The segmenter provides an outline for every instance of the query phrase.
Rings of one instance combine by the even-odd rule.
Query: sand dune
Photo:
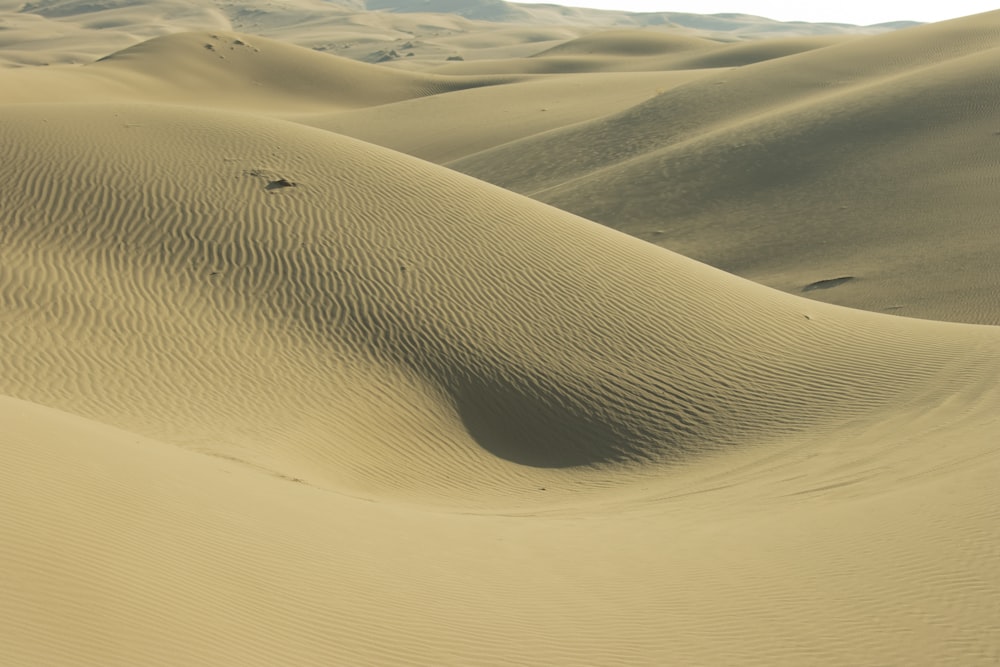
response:
[[[35,291],[10,291],[19,367],[8,393],[167,440],[201,443],[227,456],[252,457],[255,446],[293,459],[291,439],[302,456],[335,460],[328,474],[343,475],[352,464],[335,445],[377,425],[368,417],[376,398],[360,390],[366,373],[376,375],[371,392],[409,390],[377,400],[400,411],[399,430],[367,437],[384,445],[417,437],[424,420],[436,425],[420,437],[444,454],[451,432],[457,454],[486,451],[512,462],[550,468],[638,460],[667,461],[692,453],[767,439],[870,410],[908,386],[886,378],[935,373],[935,362],[920,345],[925,327],[889,317],[866,335],[856,321],[875,316],[853,314],[840,324],[815,305],[754,286],[604,228],[419,161],[298,125],[230,115],[130,106],[23,105],[4,111],[6,143],[34,148],[15,154],[3,176],[13,189],[5,265],[18,272],[12,283]],[[50,367],[100,385],[85,390],[30,381]],[[405,459],[391,488],[397,489],[441,475]],[[134,365],[162,378],[158,387],[116,366],[124,344]],[[888,351],[910,334],[912,361],[888,364]],[[399,454],[372,450],[384,476]],[[273,442],[265,435],[285,423],[296,435]],[[507,414],[532,414],[522,425],[493,422]],[[368,410],[341,394],[346,385],[365,397]],[[166,421],[152,424],[147,405],[159,405]],[[485,494],[493,481],[465,477]],[[863,354],[855,348],[868,335],[872,349]],[[307,417],[295,418],[309,402],[319,402]],[[32,342],[43,325],[51,339]],[[127,293],[152,297],[132,304]],[[252,327],[263,329],[257,350]],[[195,391],[199,375],[211,383]],[[570,331],[574,345],[559,344]],[[252,358],[270,369],[253,370]]]
[[[481,86],[450,94],[418,97],[397,103],[351,110],[287,116],[300,123],[343,134],[398,150],[434,162],[445,163],[521,139],[622,111],[645,101],[668,89],[702,76],[701,72],[678,72],[587,73],[570,76],[538,76],[500,85]]]
[[[703,77],[618,114],[528,138],[450,163],[453,168],[518,191],[769,285],[796,292],[814,281],[842,276],[859,278],[845,287],[810,295],[846,305],[932,318],[995,324],[1000,275],[996,270],[997,238],[989,221],[998,203],[992,177],[996,164],[990,148],[996,131],[988,110],[996,105],[995,43],[1000,31],[1000,13],[989,14],[855,40]],[[956,262],[976,270],[953,272]]]
[[[342,32],[325,33],[332,43],[424,21],[458,27],[427,52],[458,39],[499,57],[464,63],[363,63],[228,29],[163,35],[121,51],[115,29],[109,58],[86,65],[0,71],[0,492],[0,662],[21,665],[611,665],[994,664],[1000,655],[1000,568],[996,563],[1000,414],[1000,328],[851,310],[816,299],[844,300],[876,310],[891,296],[908,312],[990,323],[995,317],[991,174],[994,46],[1000,13],[871,37],[801,38],[727,45],[696,36],[634,31],[596,34],[570,10],[554,27],[530,29],[442,15],[366,13],[341,6]],[[300,0],[241,18],[291,32],[299,15],[305,44],[335,22]],[[701,263],[698,258],[769,280],[783,292]],[[461,66],[494,68],[496,75],[445,75]],[[450,165],[528,194],[532,199],[455,171]],[[565,64],[575,59],[607,68],[581,73]],[[657,57],[692,66],[645,70]],[[556,63],[541,77],[524,62]]]
[[[366,107],[456,90],[511,81],[513,77],[449,77],[392,70],[259,37],[219,31],[214,33],[179,33],[153,39],[111,55],[80,70],[53,69],[42,73],[20,69],[0,73],[0,80],[12,91],[6,102],[105,101],[112,99],[274,111],[310,111]]]
[[[565,63],[565,56],[587,57],[587,61],[596,63],[600,60],[592,56],[616,56],[629,58],[624,62],[605,61],[601,68],[626,71],[638,70],[702,69],[716,67],[737,67],[807,51],[852,39],[852,36],[823,36],[779,38],[735,43],[720,42],[682,35],[637,31],[603,31],[563,43],[540,53],[535,57],[547,59],[558,58]]]
[[[709,40],[686,35],[659,33],[637,30],[627,30],[615,31],[603,31],[573,40],[568,41],[539,53],[537,57],[546,57],[556,55],[588,55],[592,54],[642,56],[658,55],[696,50],[710,49],[718,45]]]
[[[780,37],[880,33],[895,26],[862,27],[836,24],[784,23],[760,17],[730,14],[709,17],[675,12],[636,13],[568,8],[552,5],[524,5],[487,0],[477,0],[438,4],[450,13],[432,13],[428,3],[345,0],[299,0],[232,2],[212,2],[208,0],[34,0],[30,2],[0,0],[0,66],[83,64],[153,37],[177,32],[210,30],[247,33],[281,40],[361,60],[411,44],[396,63],[403,66],[439,64],[449,56],[460,55],[466,59],[526,57],[560,41],[611,29],[638,29],[726,41]]]
[[[855,39],[853,36],[811,36],[781,38],[732,44],[708,52],[698,53],[668,63],[663,69],[695,69],[740,67],[751,64],[784,57],[825,47]]]
[[[56,456],[86,489],[145,489],[152,471],[195,481],[171,494],[168,525],[120,513],[135,503],[57,481],[39,491],[48,504],[18,504],[17,521],[41,527],[18,535],[44,554],[66,542],[51,513],[64,504],[96,517],[122,537],[72,533],[83,557],[73,562],[13,556],[4,570],[42,567],[46,581],[103,581],[85,594],[117,627],[113,652],[87,643],[98,621],[85,607],[66,610],[58,627],[39,620],[18,629],[16,654],[44,662],[82,652],[101,662],[214,661],[223,650],[240,662],[270,663],[282,651],[298,664],[322,664],[338,652],[328,641],[299,642],[308,627],[355,628],[367,641],[348,641],[353,661],[393,660],[380,646],[396,645],[400,663],[467,662],[483,650],[494,659],[569,662],[616,654],[603,616],[564,597],[613,598],[616,618],[631,627],[641,652],[621,660],[655,662],[677,647],[662,637],[663,608],[677,600],[656,560],[596,584],[583,577],[592,566],[616,568],[615,561],[585,559],[551,580],[546,567],[526,575],[488,565],[492,541],[468,536],[511,521],[497,517],[478,524],[453,512],[558,513],[554,519],[513,521],[512,549],[547,550],[555,561],[586,549],[596,533],[571,527],[595,515],[597,537],[620,536],[614,553],[660,552],[699,525],[733,528],[730,504],[758,506],[765,536],[734,531],[719,554],[750,552],[746,586],[705,582],[696,595],[750,603],[767,572],[786,595],[849,575],[867,580],[853,613],[800,599],[769,613],[778,626],[823,609],[825,632],[802,641],[806,654],[787,650],[777,635],[757,647],[687,645],[691,661],[782,655],[787,661],[841,643],[846,632],[876,658],[975,657],[979,639],[936,645],[883,641],[880,629],[858,627],[857,606],[908,601],[882,622],[914,632],[912,612],[934,602],[942,629],[982,638],[992,623],[996,572],[966,593],[943,574],[916,588],[912,580],[942,567],[941,552],[912,552],[926,525],[880,538],[879,556],[898,564],[859,569],[858,533],[900,520],[895,503],[924,493],[927,473],[970,508],[933,529],[936,543],[963,541],[965,558],[991,550],[994,496],[969,482],[993,469],[1000,339],[996,329],[931,323],[837,309],[759,287],[594,224],[413,159],[298,125],[216,112],[125,106],[22,105],[4,110],[4,145],[31,146],[4,163],[10,210],[2,265],[6,274],[4,392],[210,456],[165,453],[175,464],[129,457],[110,488],[101,482],[131,436],[76,422],[55,430],[31,408],[10,471],[18,478]],[[452,535],[403,568],[366,538],[330,562],[312,560],[341,541],[329,515],[358,526],[357,499],[369,499],[363,524],[382,541]],[[797,537],[789,525],[826,516],[849,533],[798,555],[797,562],[831,562],[834,574],[798,569],[789,582],[764,554]],[[237,525],[230,509],[207,525],[189,522],[226,469],[242,482],[223,507],[260,507],[265,497],[282,508]],[[511,594],[530,584],[554,595],[534,616],[550,629],[507,651],[505,639],[525,622]],[[155,634],[149,599],[136,588],[143,571],[154,578],[158,613],[188,619],[167,638]],[[63,605],[66,587],[28,588],[9,611]],[[382,580],[378,589],[340,590],[343,573],[363,558],[374,560],[350,581]],[[227,614],[224,644],[210,649],[202,621]],[[231,563],[250,543],[238,580],[221,577],[210,562]],[[184,538],[164,557],[149,527]],[[162,517],[168,498],[155,491],[146,496],[151,516]],[[698,550],[673,556],[690,568],[705,562]],[[197,535],[217,533],[213,554],[202,552]],[[253,602],[237,615],[226,613],[250,588]],[[475,644],[454,643],[460,628],[477,633]],[[464,554],[441,570],[439,549]],[[651,521],[662,527],[654,541],[638,527]],[[270,528],[280,519],[290,537],[276,540]],[[94,475],[72,461],[96,456]],[[325,603],[315,596],[329,586],[341,591]],[[621,535],[620,511],[638,534]],[[812,498],[813,511],[803,509],[796,493]],[[540,544],[527,536],[556,530]],[[123,537],[143,545],[135,557]],[[80,438],[94,445],[65,451]],[[447,624],[460,607],[464,623]]]
[[[446,74],[561,74],[592,72],[632,72],[686,70],[736,67],[799,53],[851,40],[853,36],[833,36],[785,38],[734,44],[687,36],[664,35],[636,30],[632,31],[605,31],[564,42],[526,58],[477,59],[471,62],[453,62],[437,66],[433,71]]]

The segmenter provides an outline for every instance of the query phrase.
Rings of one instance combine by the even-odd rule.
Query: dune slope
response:
[[[512,81],[514,77],[448,77],[389,69],[273,40],[229,32],[181,32],[155,38],[107,56],[82,68],[54,68],[41,72],[27,69],[0,71],[0,80],[11,92],[5,95],[5,103],[141,101],[272,112],[289,112],[345,110],[374,106],[430,95]]]
[[[5,216],[0,254],[0,382],[5,495],[3,568],[12,594],[0,596],[0,647],[21,662],[51,664],[358,664],[613,664],[989,663],[1000,648],[1000,570],[995,561],[997,499],[1000,330],[855,312],[773,291],[553,208],[416,159],[326,132],[247,114],[150,105],[22,105],[0,107]]]
[[[568,76],[539,76],[500,85],[481,86],[445,94],[412,98],[400,102],[353,110],[289,115],[296,122],[357,138],[438,163],[444,163],[528,137],[619,112],[645,101],[666,90],[703,75],[699,72],[630,72],[626,73],[587,73]]]
[[[842,277],[856,278],[841,288],[810,292],[810,296],[852,306],[931,318],[995,324],[1000,281],[996,268],[997,240],[989,221],[998,204],[992,176],[998,166],[992,150],[996,130],[989,110],[998,105],[995,64],[1000,13],[990,13],[851,41],[704,76],[620,113],[503,145],[447,163],[452,167],[775,287],[796,293],[815,282]],[[977,267],[973,271],[953,272],[955,264]]]
[[[847,41],[853,38],[846,36],[787,37],[732,43],[693,37],[688,35],[637,30],[605,30],[564,42],[534,54],[529,58],[488,59],[465,63],[452,63],[436,68],[437,72],[454,74],[549,73],[669,71],[735,67],[783,57]]]
[[[382,428],[363,411],[341,388],[373,372],[372,392],[404,390],[413,394],[379,399],[400,409],[395,436],[368,437],[388,448],[368,452],[414,484],[436,473],[399,459],[394,440],[421,438],[433,448],[499,465],[481,449],[518,464],[551,468],[650,460],[657,462],[776,437],[880,409],[953,361],[950,352],[936,349],[940,326],[819,311],[814,304],[779,295],[558,211],[418,161],[320,131],[252,117],[136,106],[22,106],[4,111],[8,145],[17,147],[3,175],[10,188],[5,266],[9,267],[8,309],[14,348],[10,393],[169,440],[183,438],[240,458],[255,448],[290,456],[289,439],[305,458],[332,459],[329,475],[342,475],[352,464],[336,451],[358,437],[358,429]],[[92,387],[31,382],[49,367]],[[125,351],[130,365],[164,377],[156,386],[117,362]],[[317,402],[328,407],[301,420],[293,416]],[[273,429],[289,429],[295,438],[269,438]],[[160,405],[161,424],[146,407]]]

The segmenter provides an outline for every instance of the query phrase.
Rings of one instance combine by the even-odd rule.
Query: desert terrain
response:
[[[634,14],[499,2],[271,0],[245,4],[199,0],[0,0],[0,665],[994,665],[1000,662],[1000,154],[1000,11],[931,24],[788,24],[745,15]]]

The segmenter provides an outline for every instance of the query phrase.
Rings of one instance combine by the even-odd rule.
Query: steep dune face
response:
[[[996,323],[993,307],[1000,280],[992,260],[999,248],[987,222],[998,204],[990,175],[997,164],[987,147],[994,137],[989,109],[996,106],[995,43],[1000,31],[1000,14],[994,13],[856,40],[703,78],[617,115],[530,138],[450,163],[454,168],[672,248],[725,269],[795,292],[817,280],[843,276],[863,278],[844,289],[818,292],[814,296],[873,310],[892,308],[907,315]],[[980,266],[974,283],[955,284],[954,262]],[[950,238],[948,251],[936,252]]]
[[[4,110],[7,146],[20,146],[4,168],[13,218],[7,225],[9,342],[19,353],[8,360],[6,393],[266,466],[275,451],[302,461],[330,460],[323,474],[355,486],[385,486],[376,479],[361,479],[349,452],[371,442],[366,463],[397,479],[392,486],[421,492],[435,465],[400,453],[399,440],[456,457],[472,455],[490,467],[521,471],[502,462],[546,468],[676,461],[696,454],[783,437],[913,398],[914,382],[946,369],[957,357],[937,345],[941,327],[839,312],[753,286],[625,236],[436,167],[296,125],[200,112],[178,115],[148,107],[23,107]],[[86,386],[31,381],[60,373]],[[502,490],[495,480],[465,478],[490,494]]]

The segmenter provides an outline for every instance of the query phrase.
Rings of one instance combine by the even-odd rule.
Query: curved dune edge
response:
[[[0,570],[0,654],[22,664],[174,665],[485,664],[990,664],[1000,647],[1000,572],[996,560],[1000,332],[996,328],[926,322],[847,310],[772,291],[550,207],[424,162],[327,132],[245,114],[140,104],[0,106],[5,214],[0,256],[0,458]]]

